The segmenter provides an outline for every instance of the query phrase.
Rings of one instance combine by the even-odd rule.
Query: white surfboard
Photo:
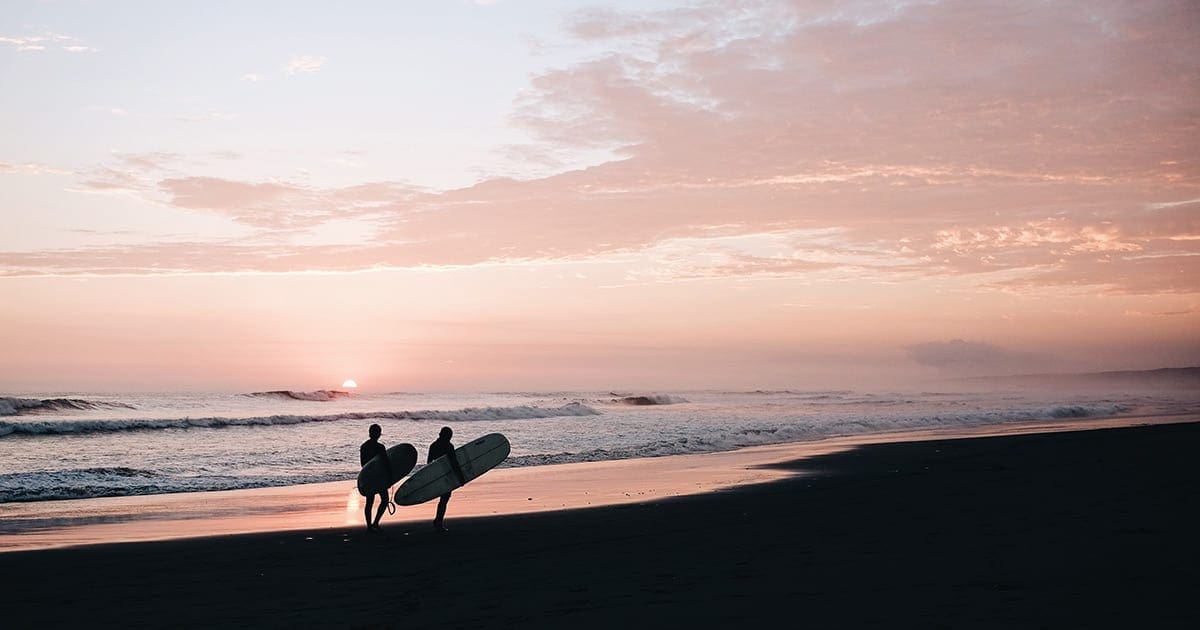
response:
[[[387,449],[386,453],[391,465],[391,479],[387,474],[387,468],[383,463],[382,457],[377,455],[366,463],[360,471],[357,480],[357,486],[360,494],[368,496],[385,491],[409,473],[415,466],[417,459],[417,451],[412,445],[404,443],[396,445]]]
[[[399,505],[415,505],[436,498],[461,486],[448,459],[449,455],[444,455],[425,466],[405,481],[395,493],[395,503]],[[466,482],[477,478],[506,459],[510,452],[510,444],[503,435],[496,433],[486,435],[456,449],[453,454],[459,464]]]

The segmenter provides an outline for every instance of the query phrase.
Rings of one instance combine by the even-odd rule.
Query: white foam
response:
[[[551,408],[532,406],[467,408],[456,410],[432,410],[385,412],[351,412],[323,415],[278,415],[254,417],[222,417],[139,419],[24,421],[18,422],[0,422],[0,436],[19,435],[70,435],[148,430],[293,425],[305,423],[381,419],[448,422],[530,419],[570,416],[600,415],[595,409],[579,403],[571,403],[560,407]]]
[[[929,428],[958,428],[1011,422],[1065,419],[1072,422],[1130,412],[1166,413],[1198,409],[1196,397],[1122,397],[1118,400],[1060,394],[1032,396],[1020,391],[961,395],[790,391],[765,393],[686,392],[689,403],[642,407],[623,404],[609,392],[563,392],[546,401],[547,395],[485,394],[360,394],[330,404],[277,401],[272,396],[206,395],[75,394],[79,400],[131,403],[135,410],[106,406],[82,412],[72,409],[21,414],[0,420],[0,502],[245,488],[353,479],[365,426],[336,424],[341,421],[410,420],[385,426],[387,442],[430,440],[441,424],[452,425],[461,439],[489,432],[504,432],[515,450],[504,466],[523,466],[721,451],[756,445],[815,440],[835,436]],[[44,457],[43,439],[72,454],[71,461]],[[301,410],[318,406],[335,413],[267,415],[280,409]],[[279,427],[269,431],[211,431],[227,427]],[[166,429],[197,430],[187,436]],[[680,396],[653,394],[679,403]],[[46,395],[24,401],[58,400]]]

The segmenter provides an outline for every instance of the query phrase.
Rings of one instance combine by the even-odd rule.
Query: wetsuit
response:
[[[431,463],[439,457],[454,452],[454,445],[448,440],[439,437],[437,440],[430,445],[428,454],[427,463]]]
[[[377,494],[367,497],[364,513],[369,529],[378,529],[378,524],[384,512],[389,501],[386,489],[382,489]],[[389,478],[391,478],[391,464],[385,446],[376,439],[369,439],[360,446],[360,464],[364,466],[378,455],[382,456]],[[371,519],[371,511],[377,495],[380,501],[373,525]]]
[[[373,458],[377,455],[383,455],[386,459],[386,449],[384,445],[377,440],[371,440],[369,439],[360,446],[360,466],[364,466]]]
[[[460,483],[463,482],[463,475],[453,454],[455,449],[453,445],[449,440],[440,437],[430,445],[427,459],[427,463],[431,463],[438,458],[444,455],[449,455],[452,468],[459,478]],[[434,523],[434,527],[438,529],[443,529],[443,522],[446,509],[451,496],[452,492],[448,492],[440,496]]]

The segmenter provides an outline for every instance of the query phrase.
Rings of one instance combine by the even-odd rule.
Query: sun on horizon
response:
[[[342,384],[342,388],[357,388],[357,384],[355,380],[351,379],[346,379]]]

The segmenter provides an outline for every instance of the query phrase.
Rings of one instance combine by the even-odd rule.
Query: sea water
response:
[[[0,503],[265,487],[352,479],[359,469],[358,448],[372,423],[381,424],[383,444],[413,443],[423,455],[443,426],[451,426],[458,445],[493,431],[507,435],[513,447],[505,466],[526,466],[720,451],[755,445],[813,440],[827,437],[933,428],[951,429],[1050,419],[1080,422],[1115,416],[1190,413],[1200,411],[1200,395],[1193,389],[1162,389],[1137,393],[1129,391],[1040,389],[1023,387],[988,391],[798,391],[406,393],[368,393],[279,391],[236,394],[127,394],[30,392],[0,395]]]

